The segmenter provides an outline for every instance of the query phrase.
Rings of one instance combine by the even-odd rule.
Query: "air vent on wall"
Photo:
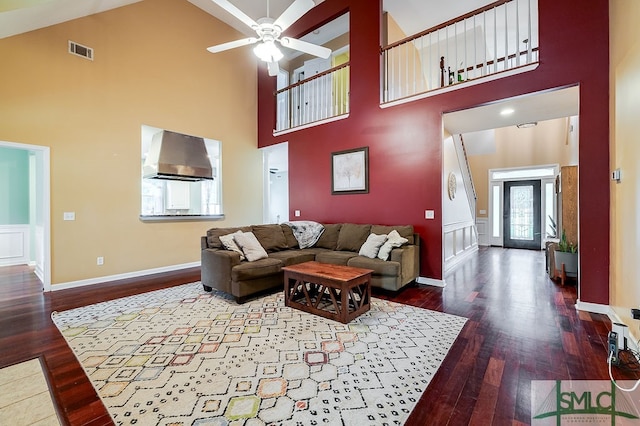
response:
[[[81,45],[73,41],[69,40],[68,44],[69,48],[69,53],[82,57],[86,59],[93,60],[93,49],[89,47]]]

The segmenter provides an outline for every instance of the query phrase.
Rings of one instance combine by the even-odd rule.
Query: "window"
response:
[[[161,129],[149,126],[142,126],[141,151],[141,211],[140,216],[142,220],[177,219],[193,219],[204,218],[208,219],[222,217],[221,176],[221,142],[215,140],[204,138],[204,142],[208,158],[211,165],[213,179],[191,181],[144,177],[143,169],[150,149],[153,136],[162,131]]]
[[[544,196],[545,214],[544,221],[545,225],[543,235],[549,238],[557,238],[556,219],[556,205],[555,182],[551,181],[552,182],[545,182],[544,187]]]
[[[492,238],[501,238],[501,215],[502,211],[501,202],[502,199],[501,194],[501,184],[493,184],[492,187]]]

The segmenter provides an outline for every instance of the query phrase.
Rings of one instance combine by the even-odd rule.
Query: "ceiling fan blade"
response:
[[[277,61],[273,62],[268,62],[267,64],[268,68],[268,72],[269,76],[275,76],[278,74],[279,70],[279,65]]]
[[[311,9],[315,6],[313,0],[295,0],[276,20],[273,25],[279,27],[282,33],[284,31],[292,24]]]
[[[282,37],[280,40],[281,44],[286,47],[304,52],[315,56],[320,57],[325,59],[329,57],[332,51],[328,48],[293,38],[287,37]]]
[[[251,28],[255,29],[259,26],[256,21],[255,21],[235,6],[227,0],[212,0],[212,1],[244,23]]]
[[[259,40],[254,37],[242,39],[208,47],[207,50],[212,53],[217,53],[239,47],[255,43]]]

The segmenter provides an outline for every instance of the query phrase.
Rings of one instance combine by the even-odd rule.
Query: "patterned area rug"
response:
[[[64,335],[117,424],[170,425],[241,425],[250,426],[267,424],[300,425],[328,424],[335,425],[364,423],[370,425],[403,424],[429,383],[465,323],[464,318],[372,298],[370,311],[346,325],[286,307],[282,292],[239,305],[220,292],[206,293],[199,282],[52,314],[53,320]]]

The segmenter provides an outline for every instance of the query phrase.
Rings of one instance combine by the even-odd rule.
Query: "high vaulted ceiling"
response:
[[[0,38],[11,36],[127,5],[142,0],[0,0]],[[492,2],[491,0],[469,0],[446,3],[446,8],[441,0],[383,0],[383,8],[391,14],[407,35],[413,34],[421,30],[441,23]],[[293,0],[229,0],[237,7],[254,20],[268,16],[276,18],[291,4]],[[187,0],[193,4],[247,35],[254,35],[251,31],[234,17],[215,4],[212,0]],[[317,5],[325,0],[313,0]]]

